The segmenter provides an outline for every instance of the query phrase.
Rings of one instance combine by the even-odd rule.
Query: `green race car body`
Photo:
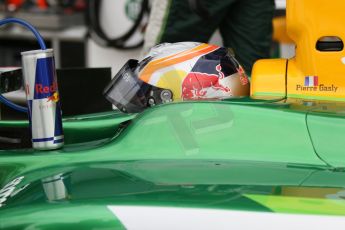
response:
[[[340,102],[287,99],[257,100],[244,98],[220,101],[172,103],[149,109],[138,115],[113,112],[64,118],[65,145],[62,149],[51,151],[39,151],[29,148],[0,150],[0,229],[153,229],[172,228],[227,229],[238,226],[275,226],[276,217],[281,228],[313,224],[317,230],[318,222],[331,226],[345,223],[344,178],[344,127],[345,103]],[[0,127],[14,130],[28,127],[28,121],[0,121]]]

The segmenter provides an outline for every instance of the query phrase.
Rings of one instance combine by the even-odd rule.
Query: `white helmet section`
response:
[[[154,47],[150,49],[148,53],[145,57],[153,57],[153,59],[158,59],[185,51],[193,48],[203,43],[195,42],[179,42],[177,43],[163,43]]]

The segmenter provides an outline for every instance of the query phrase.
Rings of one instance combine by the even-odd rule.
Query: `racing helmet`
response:
[[[147,108],[155,105],[174,101],[189,100],[211,100],[245,96],[249,96],[249,80],[242,67],[227,48],[217,46],[203,43],[191,42],[181,42],[177,43],[164,43],[153,47],[142,61],[130,59],[120,70],[105,89],[103,93],[107,99],[119,109],[124,112],[133,113],[140,112]]]

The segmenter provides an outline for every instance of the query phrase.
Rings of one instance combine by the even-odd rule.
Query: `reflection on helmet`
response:
[[[104,91],[106,98],[124,112],[139,112],[147,107],[176,100],[196,100],[219,99],[249,95],[249,81],[243,69],[226,48],[203,43],[187,42],[182,42],[178,43],[166,43],[153,47],[145,58],[140,62],[131,59],[118,73]]]

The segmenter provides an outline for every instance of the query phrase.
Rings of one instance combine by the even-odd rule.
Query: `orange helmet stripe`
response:
[[[152,74],[157,70],[163,68],[192,59],[192,58],[209,53],[219,48],[219,46],[214,45],[202,44],[192,49],[188,50],[166,57],[155,60],[151,62],[145,67],[140,75],[140,79],[145,82],[149,82],[150,79]]]

